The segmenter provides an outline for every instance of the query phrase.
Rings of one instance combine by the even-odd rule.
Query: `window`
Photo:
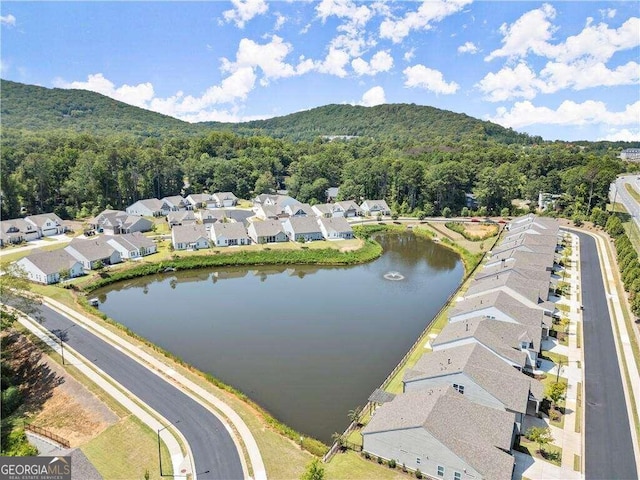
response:
[[[454,480],[461,480],[461,473],[459,472],[454,472]]]
[[[437,468],[437,475],[441,477],[444,477],[445,469],[443,466],[438,465]]]
[[[453,386],[453,388],[461,394],[464,394],[464,387],[463,385],[459,385],[454,383]]]
[[[420,465],[418,464],[422,463],[420,462],[420,458],[416,458],[416,464]]]

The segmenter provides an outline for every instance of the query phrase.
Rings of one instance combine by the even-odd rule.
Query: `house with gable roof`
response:
[[[381,200],[366,200],[361,204],[360,208],[364,215],[370,216],[383,215],[391,215],[391,211],[385,200],[379,199]]]
[[[208,203],[210,209],[212,205],[215,208],[225,208],[234,206],[237,204],[238,198],[231,192],[218,192],[213,194],[211,200],[213,201]]]
[[[121,263],[122,259],[119,251],[109,244],[107,242],[105,238],[92,238],[88,239],[73,239],[65,249],[70,254],[82,263],[84,270],[93,270],[99,265],[111,265]]]
[[[464,395],[459,394],[450,385],[409,392],[397,396],[377,409],[368,424],[362,431],[363,451],[388,460],[392,459],[412,470],[419,470],[430,478],[443,478],[459,480],[471,478],[478,480],[511,480],[515,462],[511,449],[515,434],[513,413],[492,408],[472,402]]]
[[[120,254],[121,258],[126,259],[137,259],[157,252],[157,246],[153,240],[139,233],[132,233],[115,236],[106,239],[107,243],[117,250]]]
[[[26,241],[35,240],[41,237],[40,232],[35,224],[24,219],[12,219],[8,220],[2,220],[0,223],[0,245],[21,243],[21,242]]]
[[[64,249],[49,251],[38,251],[31,253],[27,256],[15,262],[16,266],[26,273],[28,279],[34,282],[41,283],[47,285],[57,283],[61,280],[61,273],[67,272],[70,278],[74,278],[84,274],[84,270],[81,262]]]
[[[173,212],[182,211],[188,209],[192,209],[192,206],[187,202],[185,198],[180,195],[171,196],[165,197],[161,200],[168,205],[170,211]]]
[[[107,235],[115,235],[151,231],[153,227],[153,222],[148,219],[134,215],[130,215],[123,211],[111,210],[107,209],[88,221],[91,228],[98,232]]]
[[[328,240],[349,239],[354,238],[353,230],[351,226],[344,217],[337,217],[333,218],[320,217],[317,220],[324,238]]]
[[[250,245],[250,240],[247,230],[242,222],[218,222],[211,225],[210,234],[212,242],[216,246],[223,247],[227,246]]]
[[[289,240],[287,234],[285,233],[281,222],[277,220],[265,220],[263,221],[255,221],[250,224],[248,228],[248,234],[252,241],[257,244],[263,244],[279,242],[285,242]]]
[[[132,215],[152,217],[165,216],[172,210],[170,205],[165,201],[154,198],[139,200],[126,208],[126,214]]]
[[[172,228],[171,232],[172,240],[172,244],[175,250],[198,250],[210,247],[209,234],[205,226],[198,224],[190,224],[186,225],[179,225]]]
[[[291,241],[304,241],[306,242],[320,240],[324,239],[322,232],[315,217],[289,217],[282,224],[285,232]]]
[[[44,214],[32,215],[25,217],[26,221],[34,225],[37,229],[40,236],[43,237],[51,236],[65,233],[67,229],[62,220],[59,216],[53,213],[46,213]]]

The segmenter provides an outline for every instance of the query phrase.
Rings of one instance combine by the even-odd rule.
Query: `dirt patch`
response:
[[[341,247],[339,251],[342,252],[346,252],[355,251],[363,247],[363,242],[362,240],[358,240],[356,244],[351,244]]]
[[[84,444],[112,424],[118,421],[118,416],[81,384],[65,371],[63,367],[46,355],[23,335],[14,334],[12,343],[8,348],[15,349],[14,362],[18,362],[20,375],[24,375],[28,379],[23,390],[25,397],[24,410],[32,424],[46,429],[68,440],[72,447]]]
[[[498,229],[497,226],[479,223],[468,223],[464,225],[466,233],[475,236],[482,237],[487,236],[491,234],[497,234]]]

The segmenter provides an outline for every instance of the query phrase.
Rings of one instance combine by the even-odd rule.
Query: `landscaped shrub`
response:
[[[364,456],[366,459],[370,459],[371,457],[370,453],[365,451],[364,453],[363,451]]]
[[[422,473],[419,468],[415,471],[415,475],[417,479],[422,479],[423,477]]]
[[[396,468],[396,461],[394,459],[390,459],[388,463],[389,468],[394,469]]]
[[[378,456],[377,459],[377,463],[379,464],[383,464],[384,462],[384,460],[382,459],[383,458]]]

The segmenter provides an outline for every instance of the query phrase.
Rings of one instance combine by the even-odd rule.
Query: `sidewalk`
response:
[[[579,384],[583,384],[583,358],[582,349],[577,347],[577,338],[578,322],[582,320],[579,300],[577,296],[580,289],[580,274],[576,266],[579,262],[579,249],[578,238],[571,234],[571,245],[572,251],[570,268],[566,268],[563,278],[570,286],[569,294],[561,298],[556,304],[569,306],[569,311],[562,314],[570,320],[568,328],[568,345],[561,345],[556,339],[550,338],[542,341],[542,349],[568,357],[568,364],[558,365],[542,359],[540,368],[547,376],[567,378],[567,390],[565,396],[564,428],[551,425],[548,417],[540,418],[527,415],[523,423],[523,432],[533,426],[549,427],[553,438],[552,444],[562,449],[561,467],[546,461],[515,451],[516,465],[513,478],[518,479],[523,476],[532,479],[580,480],[584,478],[583,469],[584,462],[583,453],[583,435],[575,431],[577,400]],[[580,471],[574,471],[574,456],[580,457]],[[582,424],[580,430],[584,431]]]
[[[241,445],[237,444],[237,434],[241,437],[252,467],[254,480],[266,480],[266,470],[258,447],[254,437],[244,421],[234,410],[221,400],[183,375],[175,371],[165,363],[142,350],[121,337],[76,311],[50,298],[44,298],[43,303],[83,326],[108,342],[118,347],[129,356],[181,390],[206,408],[213,414],[217,416],[229,432],[236,443],[245,471],[247,471]],[[217,412],[222,412],[223,417]]]

